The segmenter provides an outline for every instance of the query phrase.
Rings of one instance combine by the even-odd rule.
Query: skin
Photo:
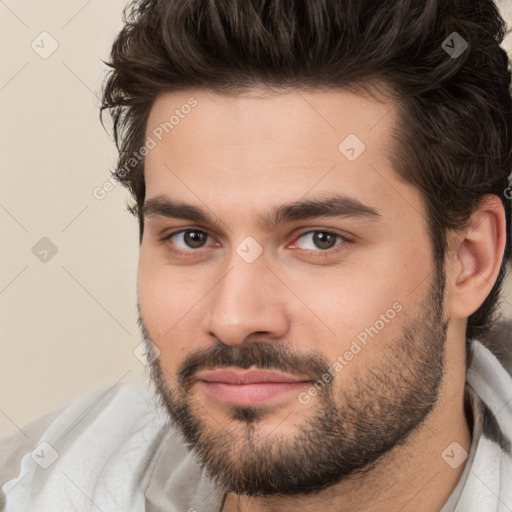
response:
[[[303,354],[318,354],[331,364],[349,349],[353,340],[398,301],[403,309],[334,378],[331,386],[341,407],[341,390],[357,391],[355,384],[370,378],[369,370],[392,364],[399,376],[403,369],[396,353],[405,327],[419,318],[435,274],[424,203],[420,191],[400,180],[387,159],[396,115],[394,105],[347,92],[289,91],[279,95],[257,90],[233,97],[202,90],[188,90],[161,95],[154,104],[146,127],[148,135],[193,95],[199,104],[146,155],[146,200],[164,195],[206,209],[215,221],[206,224],[156,215],[146,218],[138,269],[138,298],[144,333],[160,350],[159,366],[166,389],[177,389],[178,374],[187,356],[212,347],[218,339],[234,350],[259,342],[293,349]],[[449,248],[445,262],[446,280],[444,314],[447,325],[442,377],[433,409],[403,443],[386,452],[366,473],[354,474],[320,492],[298,496],[248,496],[227,492],[221,512],[306,510],[345,511],[409,510],[412,505],[417,512],[437,512],[452,492],[464,468],[464,463],[454,470],[440,455],[454,441],[469,453],[472,435],[464,409],[465,355],[465,329],[468,316],[480,306],[497,278],[505,243],[505,215],[499,198],[487,195],[462,232],[449,232]],[[379,221],[363,218],[316,218],[280,224],[269,230],[258,224],[259,216],[284,203],[320,197],[333,191],[342,192],[380,211]],[[274,399],[251,430],[255,444],[291,437],[322,407],[321,393],[304,406],[294,393]],[[212,399],[196,383],[186,397],[210,434],[230,435],[231,453],[244,458],[243,436],[248,425],[233,416],[233,409]],[[363,141],[367,148],[353,163],[340,153],[337,146],[351,133]],[[162,237],[185,228],[206,232],[209,236],[202,248],[188,247],[181,234],[163,242]],[[340,240],[328,253],[315,245],[309,233],[314,230],[345,235],[350,242]],[[236,248],[250,235],[264,250],[250,265],[237,253]]]

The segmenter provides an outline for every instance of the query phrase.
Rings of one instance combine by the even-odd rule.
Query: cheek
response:
[[[346,337],[355,334],[368,325],[372,324],[396,302],[402,302],[404,294],[404,281],[401,275],[392,273],[383,266],[372,265],[348,268],[332,272],[322,277],[318,276],[312,279],[304,279],[297,287],[304,302],[318,317],[326,333],[330,332],[327,326],[340,337]]]
[[[333,332],[323,329],[327,334],[320,338],[313,336],[318,342],[315,348],[325,355],[331,365],[341,356],[344,365],[351,361],[368,361],[380,354],[399,333],[403,322],[403,304],[396,300],[397,296],[390,288],[368,287],[361,283],[352,282],[353,286],[343,286],[334,291],[330,300],[325,299],[325,305],[322,311],[322,318]],[[358,366],[357,362],[349,365],[354,370]]]
[[[143,320],[153,343],[159,348],[162,364],[167,370],[173,367],[182,360],[201,336],[199,335],[201,298],[205,296],[210,286],[197,277],[193,279],[184,276],[184,272],[152,261],[141,251],[138,268],[137,281],[139,304]]]
[[[348,351],[358,352],[358,357],[354,357],[349,353],[348,358],[360,361],[381,357],[400,336],[405,320],[417,317],[420,302],[426,292],[430,279],[425,279],[429,274],[429,261],[418,252],[414,257],[403,249],[399,250],[375,252],[375,257],[362,263],[331,272],[329,276],[317,276],[313,279],[303,279],[297,288],[311,312],[297,316],[298,331],[302,331],[304,343],[314,343],[315,349],[321,352],[331,364]],[[350,364],[354,369],[358,364]]]

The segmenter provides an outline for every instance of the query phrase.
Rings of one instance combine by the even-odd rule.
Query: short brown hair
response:
[[[492,0],[243,0],[136,0],[127,5],[124,12],[124,26],[115,40],[108,65],[112,68],[104,86],[100,118],[106,108],[111,112],[119,158],[113,177],[128,188],[136,201],[128,210],[138,216],[141,242],[143,233],[142,207],[145,199],[144,159],[129,167],[129,159],[144,145],[147,120],[155,98],[165,92],[197,88],[232,95],[257,87],[280,89],[378,91],[394,99],[400,113],[400,120],[394,131],[395,150],[391,151],[393,166],[398,175],[418,188],[425,198],[434,258],[437,265],[444,261],[448,229],[462,229],[484,194],[494,194],[501,198],[506,211],[507,243],[500,274],[491,292],[479,309],[468,318],[467,339],[483,338],[489,334],[496,316],[499,295],[511,249],[510,232],[511,206],[505,195],[512,167],[512,109],[510,64],[506,53],[500,46],[506,34],[506,25]],[[455,45],[455,37],[469,46],[456,57],[447,50]]]

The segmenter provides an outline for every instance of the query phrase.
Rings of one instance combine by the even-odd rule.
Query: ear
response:
[[[449,256],[446,261],[447,289],[447,307],[450,318],[467,318],[478,309],[493,288],[499,273],[504,253],[506,241],[506,228],[505,211],[500,198],[495,195],[485,195],[481,199],[478,210],[473,213],[464,229],[460,231],[453,232],[449,238]]]

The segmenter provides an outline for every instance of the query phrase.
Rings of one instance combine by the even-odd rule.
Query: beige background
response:
[[[144,366],[132,352],[141,341],[136,322],[136,271],[138,254],[137,223],[124,208],[129,195],[118,186],[101,201],[93,197],[93,189],[107,181],[116,156],[114,144],[98,121],[99,92],[106,68],[100,59],[107,60],[113,39],[121,26],[121,13],[126,0],[68,0],[64,1],[7,0],[0,2],[1,69],[0,74],[0,245],[0,435],[12,432],[30,420],[77,396],[107,384],[144,374]],[[47,262],[40,261],[32,251],[44,236],[58,249],[53,257],[48,252]],[[512,316],[512,286],[509,282],[507,299],[504,303],[507,315]],[[59,45],[49,58],[41,58],[53,45]],[[507,0],[508,17],[512,20],[512,3]],[[512,38],[509,34],[505,45],[512,50]]]

